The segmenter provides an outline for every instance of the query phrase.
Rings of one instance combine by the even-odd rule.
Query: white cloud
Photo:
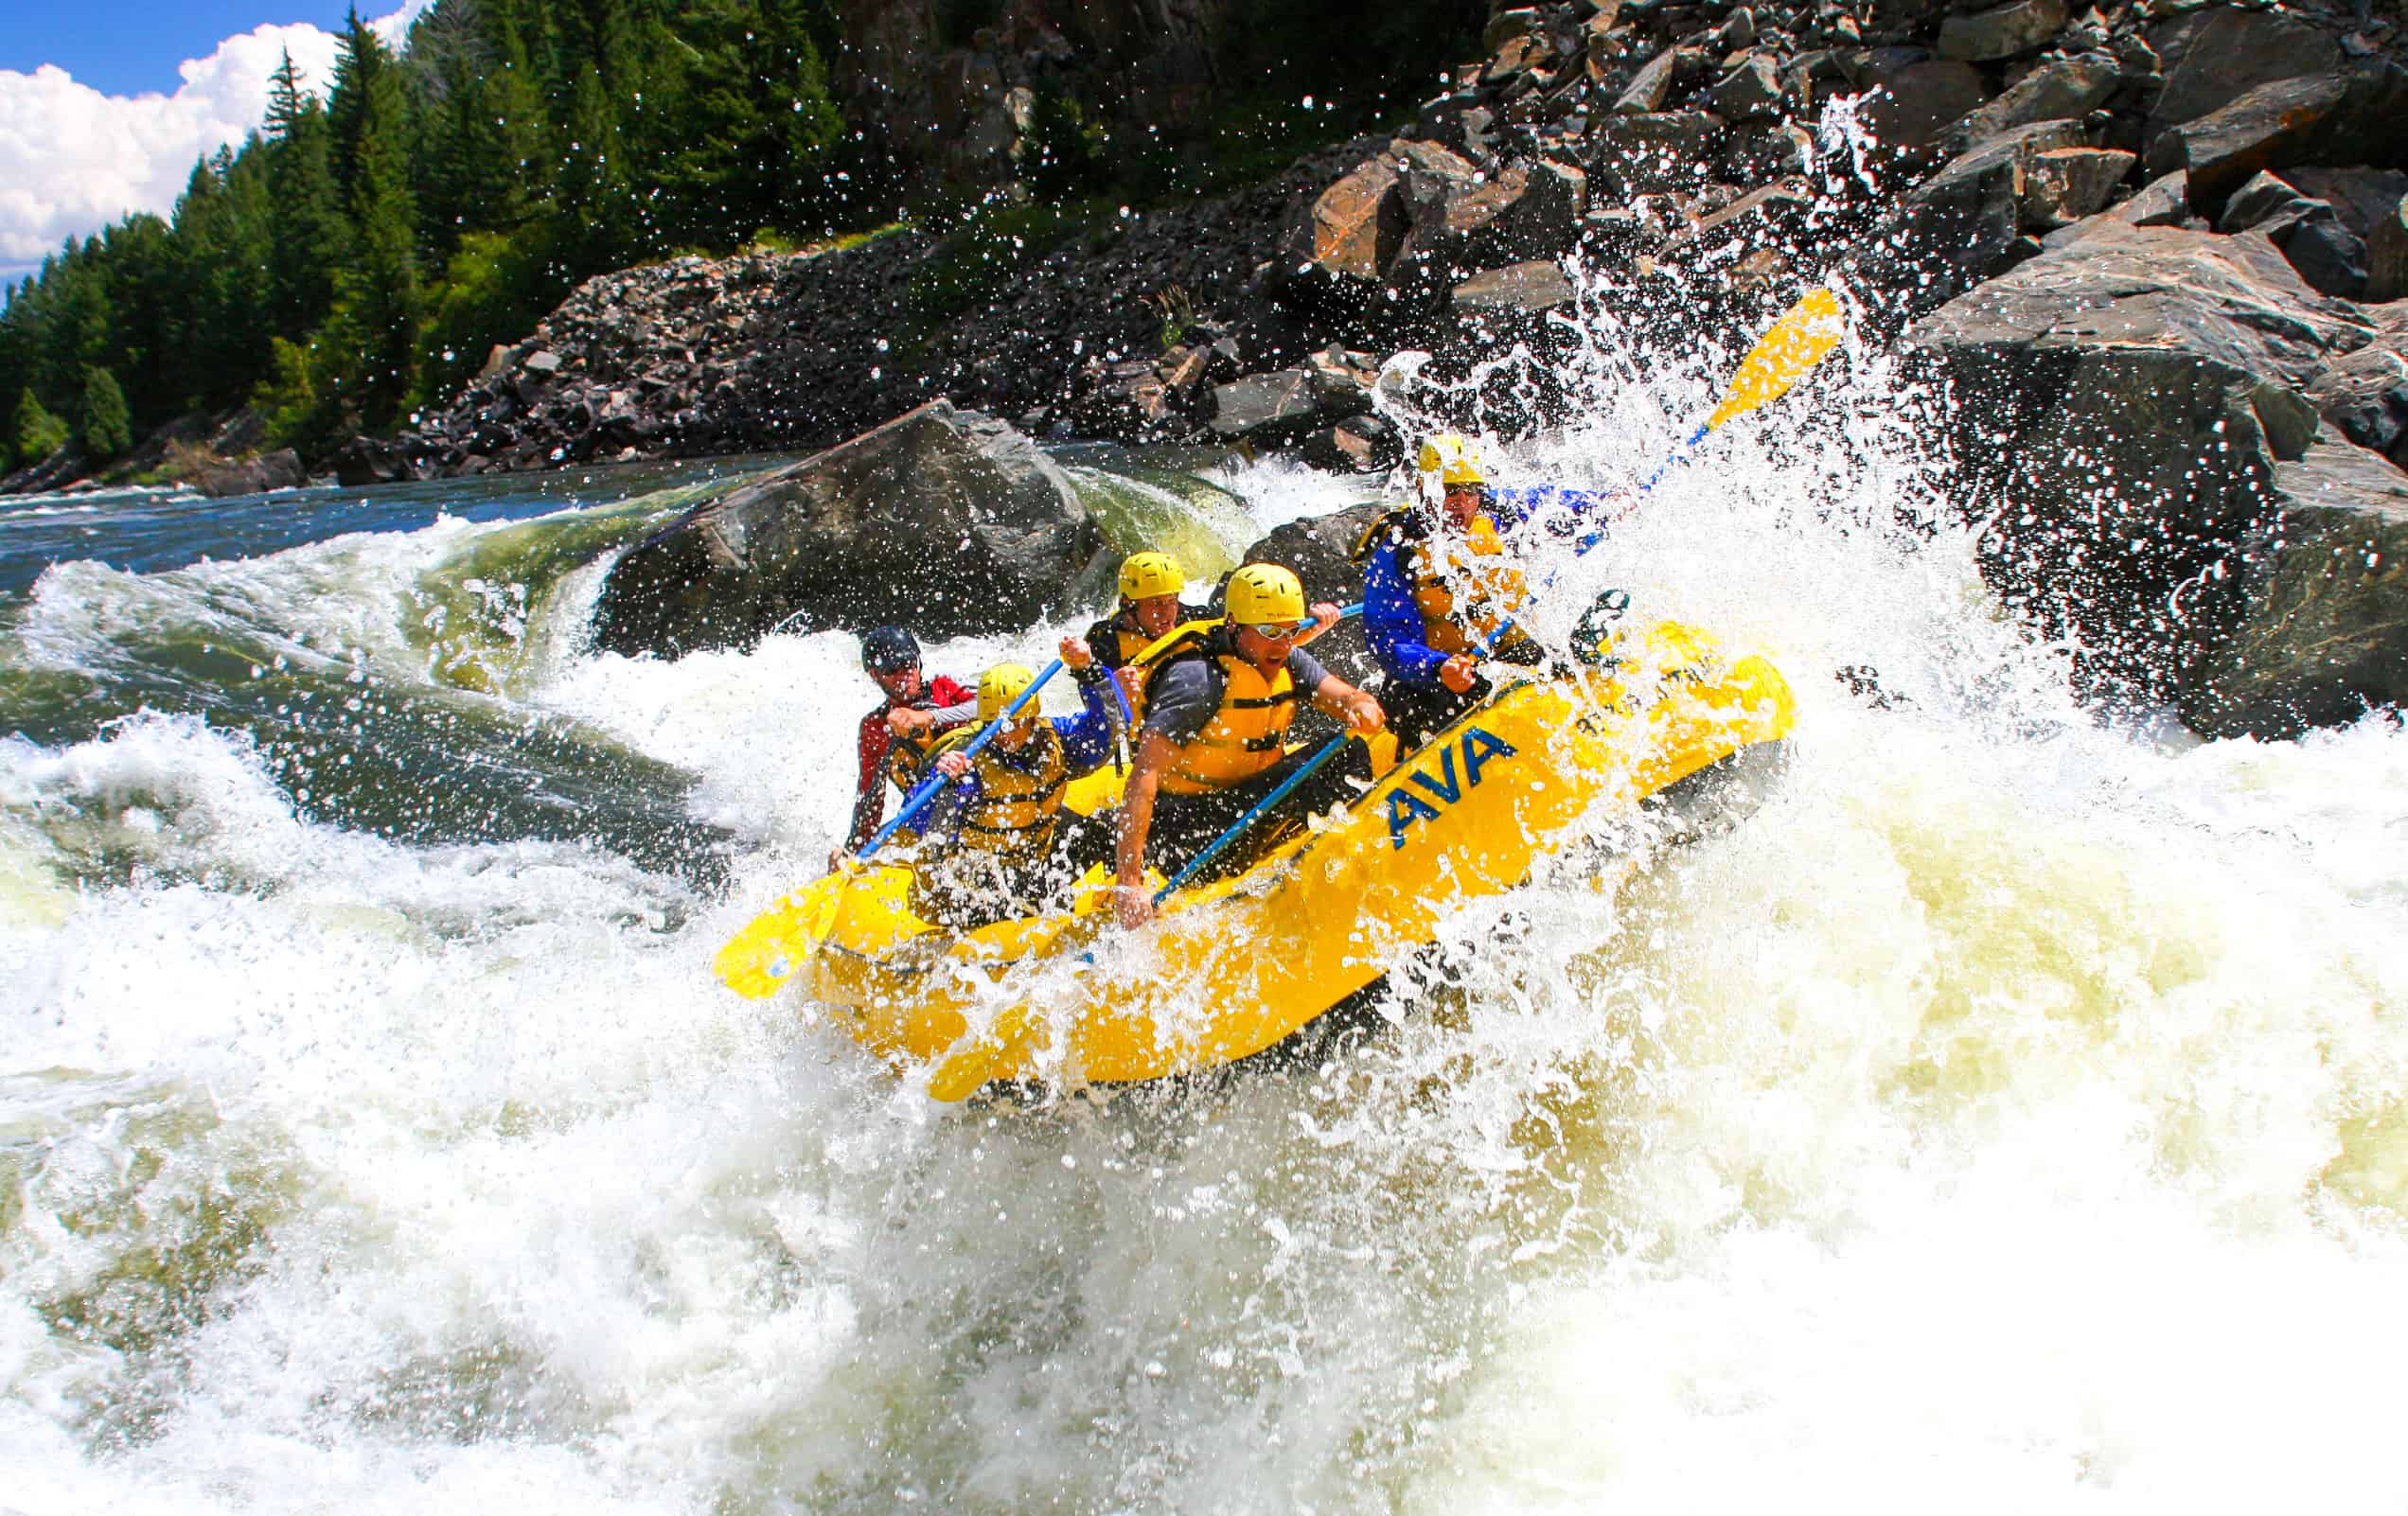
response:
[[[107,96],[46,63],[30,74],[0,69],[0,279],[26,273],[69,236],[84,237],[135,210],[168,213],[198,159],[257,128],[265,118],[271,75],[288,49],[296,66],[321,93],[331,79],[338,38],[310,24],[267,25],[222,42],[209,56],[180,64],[181,85],[172,95]],[[390,42],[398,42],[408,23],[433,0],[412,0],[372,26]]]

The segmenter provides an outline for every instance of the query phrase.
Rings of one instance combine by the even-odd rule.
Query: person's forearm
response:
[[[1153,771],[1142,769],[1131,778],[1124,796],[1116,842],[1116,865],[1119,881],[1125,886],[1141,886],[1144,876],[1144,852],[1160,776]]]

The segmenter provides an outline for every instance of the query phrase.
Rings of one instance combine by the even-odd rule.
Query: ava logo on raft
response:
[[[1514,756],[1518,749],[1488,731],[1472,726],[1457,743],[1439,748],[1439,771],[1436,778],[1425,768],[1417,767],[1388,794],[1388,814],[1391,849],[1406,847],[1408,831],[1419,821],[1439,820],[1442,806],[1459,803],[1465,790],[1480,784],[1483,766],[1496,759]],[[1410,785],[1418,785],[1433,799],[1416,793]],[[1457,761],[1459,748],[1461,759],[1460,772]]]

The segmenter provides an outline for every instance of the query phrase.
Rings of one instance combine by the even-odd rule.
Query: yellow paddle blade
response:
[[[715,968],[721,980],[733,991],[754,999],[768,998],[785,987],[824,939],[834,924],[848,876],[841,871],[786,896],[733,937],[715,958]]]
[[[1829,288],[1816,287],[1779,318],[1752,349],[1735,374],[1726,397],[1705,424],[1709,432],[1779,397],[1833,349],[1845,338],[1845,322],[1835,294]]]

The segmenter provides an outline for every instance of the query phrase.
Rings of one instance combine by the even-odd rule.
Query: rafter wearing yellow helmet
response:
[[[1178,626],[1181,608],[1178,597],[1187,585],[1185,575],[1176,559],[1164,553],[1149,550],[1132,555],[1122,563],[1118,576],[1119,607],[1115,614],[1090,626],[1084,636],[1101,665],[1116,672],[1135,723],[1142,718],[1144,708],[1144,673],[1133,663],[1139,654]]]
[[[1497,633],[1520,610],[1526,589],[1516,536],[1542,504],[1576,517],[1603,508],[1610,497],[1588,492],[1554,489],[1497,490],[1489,455],[1481,445],[1457,432],[1428,436],[1417,452],[1414,480],[1419,499],[1399,504],[1372,523],[1356,545],[1354,557],[1365,567],[1364,617],[1369,647],[1390,679],[1382,694],[1403,753],[1414,749],[1425,736],[1488,695],[1491,686],[1478,667],[1483,656],[1512,662],[1535,662],[1543,652],[1515,623]]]
[[[1336,620],[1335,606],[1309,607],[1298,575],[1284,566],[1257,563],[1236,570],[1227,586],[1225,619],[1187,623],[1140,655],[1149,688],[1148,707],[1120,815],[1117,855],[1123,925],[1138,926],[1153,913],[1142,874],[1148,862],[1171,874],[1287,778],[1304,755],[1284,753],[1284,741],[1299,703],[1306,698],[1365,736],[1380,730],[1384,718],[1378,700],[1334,676],[1299,644],[1308,634]],[[1369,777],[1358,750],[1355,763],[1325,765],[1284,801],[1282,815],[1293,820],[1345,797],[1347,779]],[[1261,828],[1248,848],[1232,848],[1214,860],[1218,872],[1240,870],[1281,834],[1274,824]]]
[[[934,768],[953,781],[930,806],[913,882],[914,910],[927,920],[963,929],[1007,917],[1036,913],[1057,887],[1108,854],[1108,830],[1075,833],[1063,824],[1062,795],[1069,783],[1096,768],[1111,755],[1117,728],[1105,688],[1108,677],[1080,639],[1063,638],[1059,654],[1079,686],[1082,709],[1076,717],[1046,718],[1033,698],[973,756],[969,728],[938,745],[931,761]],[[1019,662],[990,666],[977,681],[978,713],[981,723],[996,721],[1036,681],[1033,671]]]

